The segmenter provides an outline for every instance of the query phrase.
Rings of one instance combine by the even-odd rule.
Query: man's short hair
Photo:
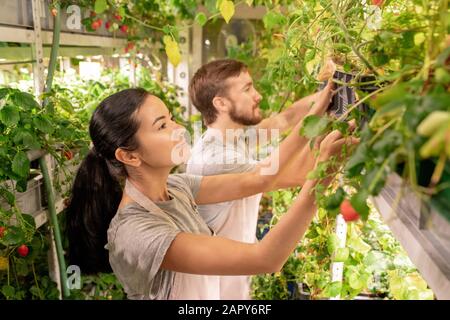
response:
[[[191,80],[189,87],[189,93],[191,101],[200,113],[201,113],[206,125],[212,124],[216,120],[218,112],[212,102],[214,97],[221,95],[226,95],[228,89],[225,83],[228,78],[233,77],[237,77],[244,71],[248,69],[247,65],[239,61],[230,59],[224,59],[220,60],[216,60],[204,65],[196,72]]]

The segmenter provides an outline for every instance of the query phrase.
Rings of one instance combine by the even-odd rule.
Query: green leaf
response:
[[[58,100],[59,104],[60,107],[66,111],[70,113],[74,113],[74,110],[72,105],[70,101],[62,98]]]
[[[0,147],[0,156],[6,157],[8,156],[8,152],[10,150],[6,147],[2,147],[4,146]]]
[[[344,199],[346,194],[344,190],[340,187],[337,190],[329,196],[325,198],[324,205],[324,209],[329,210],[334,210],[338,208]]]
[[[354,153],[346,164],[344,170],[346,178],[347,177],[353,177],[359,174],[367,161],[370,160],[370,155],[368,151],[368,147],[367,144],[359,144],[357,148]]]
[[[5,297],[9,298],[13,298],[15,294],[15,288],[9,285],[4,285],[2,288],[2,292]]]
[[[97,14],[100,14],[104,12],[108,7],[107,0],[96,0],[95,3],[94,9]]]
[[[13,159],[12,164],[12,168],[13,172],[17,174],[21,177],[27,177],[29,173],[30,165],[29,159],[28,159],[26,154],[22,151],[18,151],[20,152],[17,152]]]
[[[16,271],[19,276],[26,276],[30,271],[28,267],[28,264],[26,260],[22,260],[21,258],[20,262],[17,262],[16,265]]]
[[[0,88],[0,100],[6,97],[6,94],[7,96],[10,90],[9,88]]]
[[[404,283],[403,278],[400,274],[398,270],[389,270],[388,272],[389,284],[389,289],[394,298],[398,300],[402,300],[405,299],[405,293],[406,289]]]
[[[37,287],[33,285],[30,289],[30,293],[37,298],[41,298],[42,296],[41,292]]]
[[[360,238],[352,238],[348,240],[347,246],[352,249],[364,255],[368,253],[371,249],[371,246],[369,245]]]
[[[444,68],[436,68],[435,72],[435,76],[436,82],[446,85],[450,83],[450,73]]]
[[[120,16],[124,17],[126,13],[125,8],[122,6],[118,8],[117,11]]]
[[[7,244],[8,245],[16,245],[21,244],[25,242],[25,236],[22,230],[19,228],[15,226],[9,226],[8,231],[4,237],[2,238],[3,242]]]
[[[436,65],[438,66],[445,67],[446,63],[447,60],[450,55],[450,47],[446,47],[448,48],[444,49],[442,53],[440,53],[436,60]]]
[[[45,133],[50,134],[54,132],[54,128],[50,121],[46,118],[42,117],[37,117],[33,119],[33,123],[37,128],[39,130]]]
[[[368,194],[366,190],[361,190],[354,194],[350,200],[350,202],[352,206],[358,213],[361,217],[362,220],[366,221],[368,217],[370,210],[370,209],[367,204]]]
[[[219,9],[221,14],[226,22],[228,24],[235,12],[235,7],[233,2],[228,0],[225,0],[221,1]]]
[[[20,128],[14,136],[13,140],[16,145],[20,145],[21,144],[25,147],[29,149],[38,149],[40,148],[40,144],[37,140],[35,136],[30,133],[29,131],[21,129]]]
[[[407,31],[403,33],[402,36],[401,44],[403,48],[413,48],[415,45],[414,40],[415,32],[413,31]]]
[[[27,214],[23,214],[22,217],[24,221],[24,227],[32,232],[34,232],[36,229],[36,225],[35,220],[32,215]]]
[[[361,184],[363,188],[367,189],[372,188],[371,191],[371,195],[375,196],[379,194],[385,185],[388,172],[389,171],[381,169],[381,166],[375,166],[373,169],[366,173],[363,177],[362,184]],[[373,184],[376,178],[377,180],[376,182],[373,186]],[[383,170],[381,174],[380,176],[380,170]]]
[[[217,12],[218,10],[216,3],[217,5],[216,0],[205,0],[204,3],[205,6],[209,13],[213,14]]]
[[[343,43],[338,43],[334,44],[334,49],[339,52],[342,53],[348,53],[352,51],[352,49],[347,45]]]
[[[328,237],[327,242],[327,250],[330,255],[332,255],[335,251],[339,244],[339,240],[336,234],[332,234]]]
[[[387,104],[392,101],[403,101],[404,97],[407,96],[406,88],[406,84],[402,83],[394,86],[388,89],[382,93],[378,95],[373,104],[376,108],[379,108],[384,105]]]
[[[328,166],[328,162],[319,162],[315,170],[308,172],[307,177],[308,180],[318,179],[322,179],[326,177],[327,170]],[[318,187],[320,186],[319,184],[317,188],[316,186],[316,191],[318,191]]]
[[[14,194],[10,192],[10,191],[3,187],[0,187],[0,196],[4,198],[10,206],[14,205],[14,202],[15,198]]]
[[[15,91],[12,97],[13,104],[14,103],[17,107],[21,107],[28,110],[39,108],[40,108],[40,105],[36,101],[34,96],[28,93],[19,91]]]
[[[342,283],[338,281],[336,281],[327,285],[324,292],[326,296],[330,297],[334,297],[338,296],[341,292],[342,288]]]
[[[203,12],[200,12],[196,15],[195,20],[200,26],[204,26],[206,24],[207,20],[208,20],[206,16]]]
[[[126,12],[125,13],[125,8],[121,6],[122,7],[117,8],[119,9],[117,10],[119,15],[123,17],[125,16]]]
[[[302,135],[310,139],[314,138],[323,134],[326,130],[331,122],[329,118],[325,117],[321,117],[316,115],[311,115],[306,117],[303,121],[302,127],[300,129],[300,135]]]
[[[382,252],[376,251],[372,250],[374,251],[371,251],[364,257],[363,262],[368,272],[380,271],[381,272],[387,269],[388,265],[385,256]]]
[[[269,31],[276,26],[282,25],[287,22],[286,21],[286,17],[279,13],[273,11],[269,11],[264,15],[263,19],[264,27]]]
[[[21,192],[25,192],[27,189],[27,178],[28,176],[24,177],[23,177],[19,180],[17,180],[16,187],[16,191]]]
[[[12,126],[16,125],[19,121],[20,119],[20,115],[18,110],[15,106],[8,105],[6,106],[0,110],[0,121],[7,126]]]
[[[334,121],[332,125],[333,130],[337,130],[341,132],[343,135],[347,135],[349,132],[349,126],[348,122],[342,121]]]
[[[351,274],[349,278],[349,284],[352,289],[359,290],[363,289],[366,285],[366,282],[363,276],[356,272],[355,272]]]
[[[337,248],[337,249],[334,256],[334,261],[337,262],[346,262],[349,256],[349,249],[345,247],[343,248]]]

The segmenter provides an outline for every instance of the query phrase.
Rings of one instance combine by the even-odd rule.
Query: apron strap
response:
[[[150,212],[154,212],[162,215],[169,219],[167,214],[152,201],[135,187],[127,178],[126,180],[124,189],[128,196],[141,206]],[[197,211],[197,206],[191,198],[177,190],[173,189],[171,192],[178,193],[180,197],[187,197],[193,209],[197,214],[195,216],[196,219],[203,219],[199,215]],[[210,231],[211,235],[215,235],[215,232],[207,225]],[[170,218],[169,220],[175,225],[174,221]]]
[[[133,199],[134,201],[147,210],[151,212],[157,212],[163,214],[165,213],[157,206],[157,205],[141,192],[127,179],[126,180],[125,187],[125,191],[129,197]]]

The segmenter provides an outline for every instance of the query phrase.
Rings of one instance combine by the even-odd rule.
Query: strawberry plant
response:
[[[433,293],[427,288],[426,284],[398,242],[391,233],[388,227],[383,224],[377,212],[371,209],[366,222],[358,221],[348,224],[346,245],[343,249],[338,246],[338,240],[334,230],[336,225],[335,218],[331,217],[326,210],[321,209],[293,254],[289,258],[281,271],[276,274],[256,276],[252,278],[252,294],[254,299],[296,299],[295,292],[300,292],[309,299],[327,299],[339,294],[342,299],[353,299],[362,294],[385,299],[433,299]],[[272,209],[273,215],[270,226],[276,223],[283,214],[287,212],[299,190],[270,192],[271,199],[262,210]],[[332,282],[330,269],[333,262],[344,262],[343,282]],[[399,274],[410,279],[405,283],[400,281]]]
[[[246,58],[250,66],[256,68],[258,76],[257,87],[265,98],[261,104],[268,114],[281,110],[300,97],[313,92],[321,85],[323,70],[329,60],[333,61],[338,73],[349,75],[350,79],[343,82],[336,76],[334,80],[339,91],[343,87],[350,88],[355,98],[337,119],[331,116],[306,118],[300,133],[313,140],[335,128],[345,135],[351,135],[344,120],[355,119],[359,125],[353,135],[360,137],[361,142],[355,150],[343,150],[343,156],[321,165],[309,177],[323,179],[328,177],[328,166],[340,167],[338,178],[328,189],[317,189],[316,195],[321,209],[319,215],[326,214],[332,220],[339,212],[352,221],[358,215],[362,219],[349,224],[348,248],[332,252],[336,260],[345,260],[344,284],[329,283],[324,287],[310,279],[322,279],[320,271],[314,268],[302,282],[312,284],[314,294],[320,292],[319,297],[340,293],[342,297],[351,298],[374,283],[391,298],[410,297],[421,291],[421,297],[433,297],[423,284],[416,283],[415,294],[393,294],[397,287],[393,272],[385,272],[369,275],[374,268],[367,266],[379,256],[368,248],[379,248],[380,244],[363,240],[367,227],[375,227],[368,198],[380,194],[389,174],[398,173],[417,193],[424,203],[438,209],[441,214],[450,218],[449,185],[448,135],[449,89],[449,11],[446,1],[318,1],[311,0],[272,4],[261,1],[269,10],[263,20],[266,30],[261,34],[257,55]],[[306,265],[321,265],[303,253],[301,258],[307,260]],[[252,51],[233,52],[233,54],[249,55]],[[390,270],[396,263],[390,262],[383,265]],[[322,229],[328,223],[321,220]]]

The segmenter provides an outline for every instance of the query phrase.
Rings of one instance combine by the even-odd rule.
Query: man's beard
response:
[[[229,114],[230,118],[236,123],[246,126],[250,126],[259,124],[262,120],[262,116],[252,116],[250,117],[237,114],[236,106],[233,102],[232,108]]]

